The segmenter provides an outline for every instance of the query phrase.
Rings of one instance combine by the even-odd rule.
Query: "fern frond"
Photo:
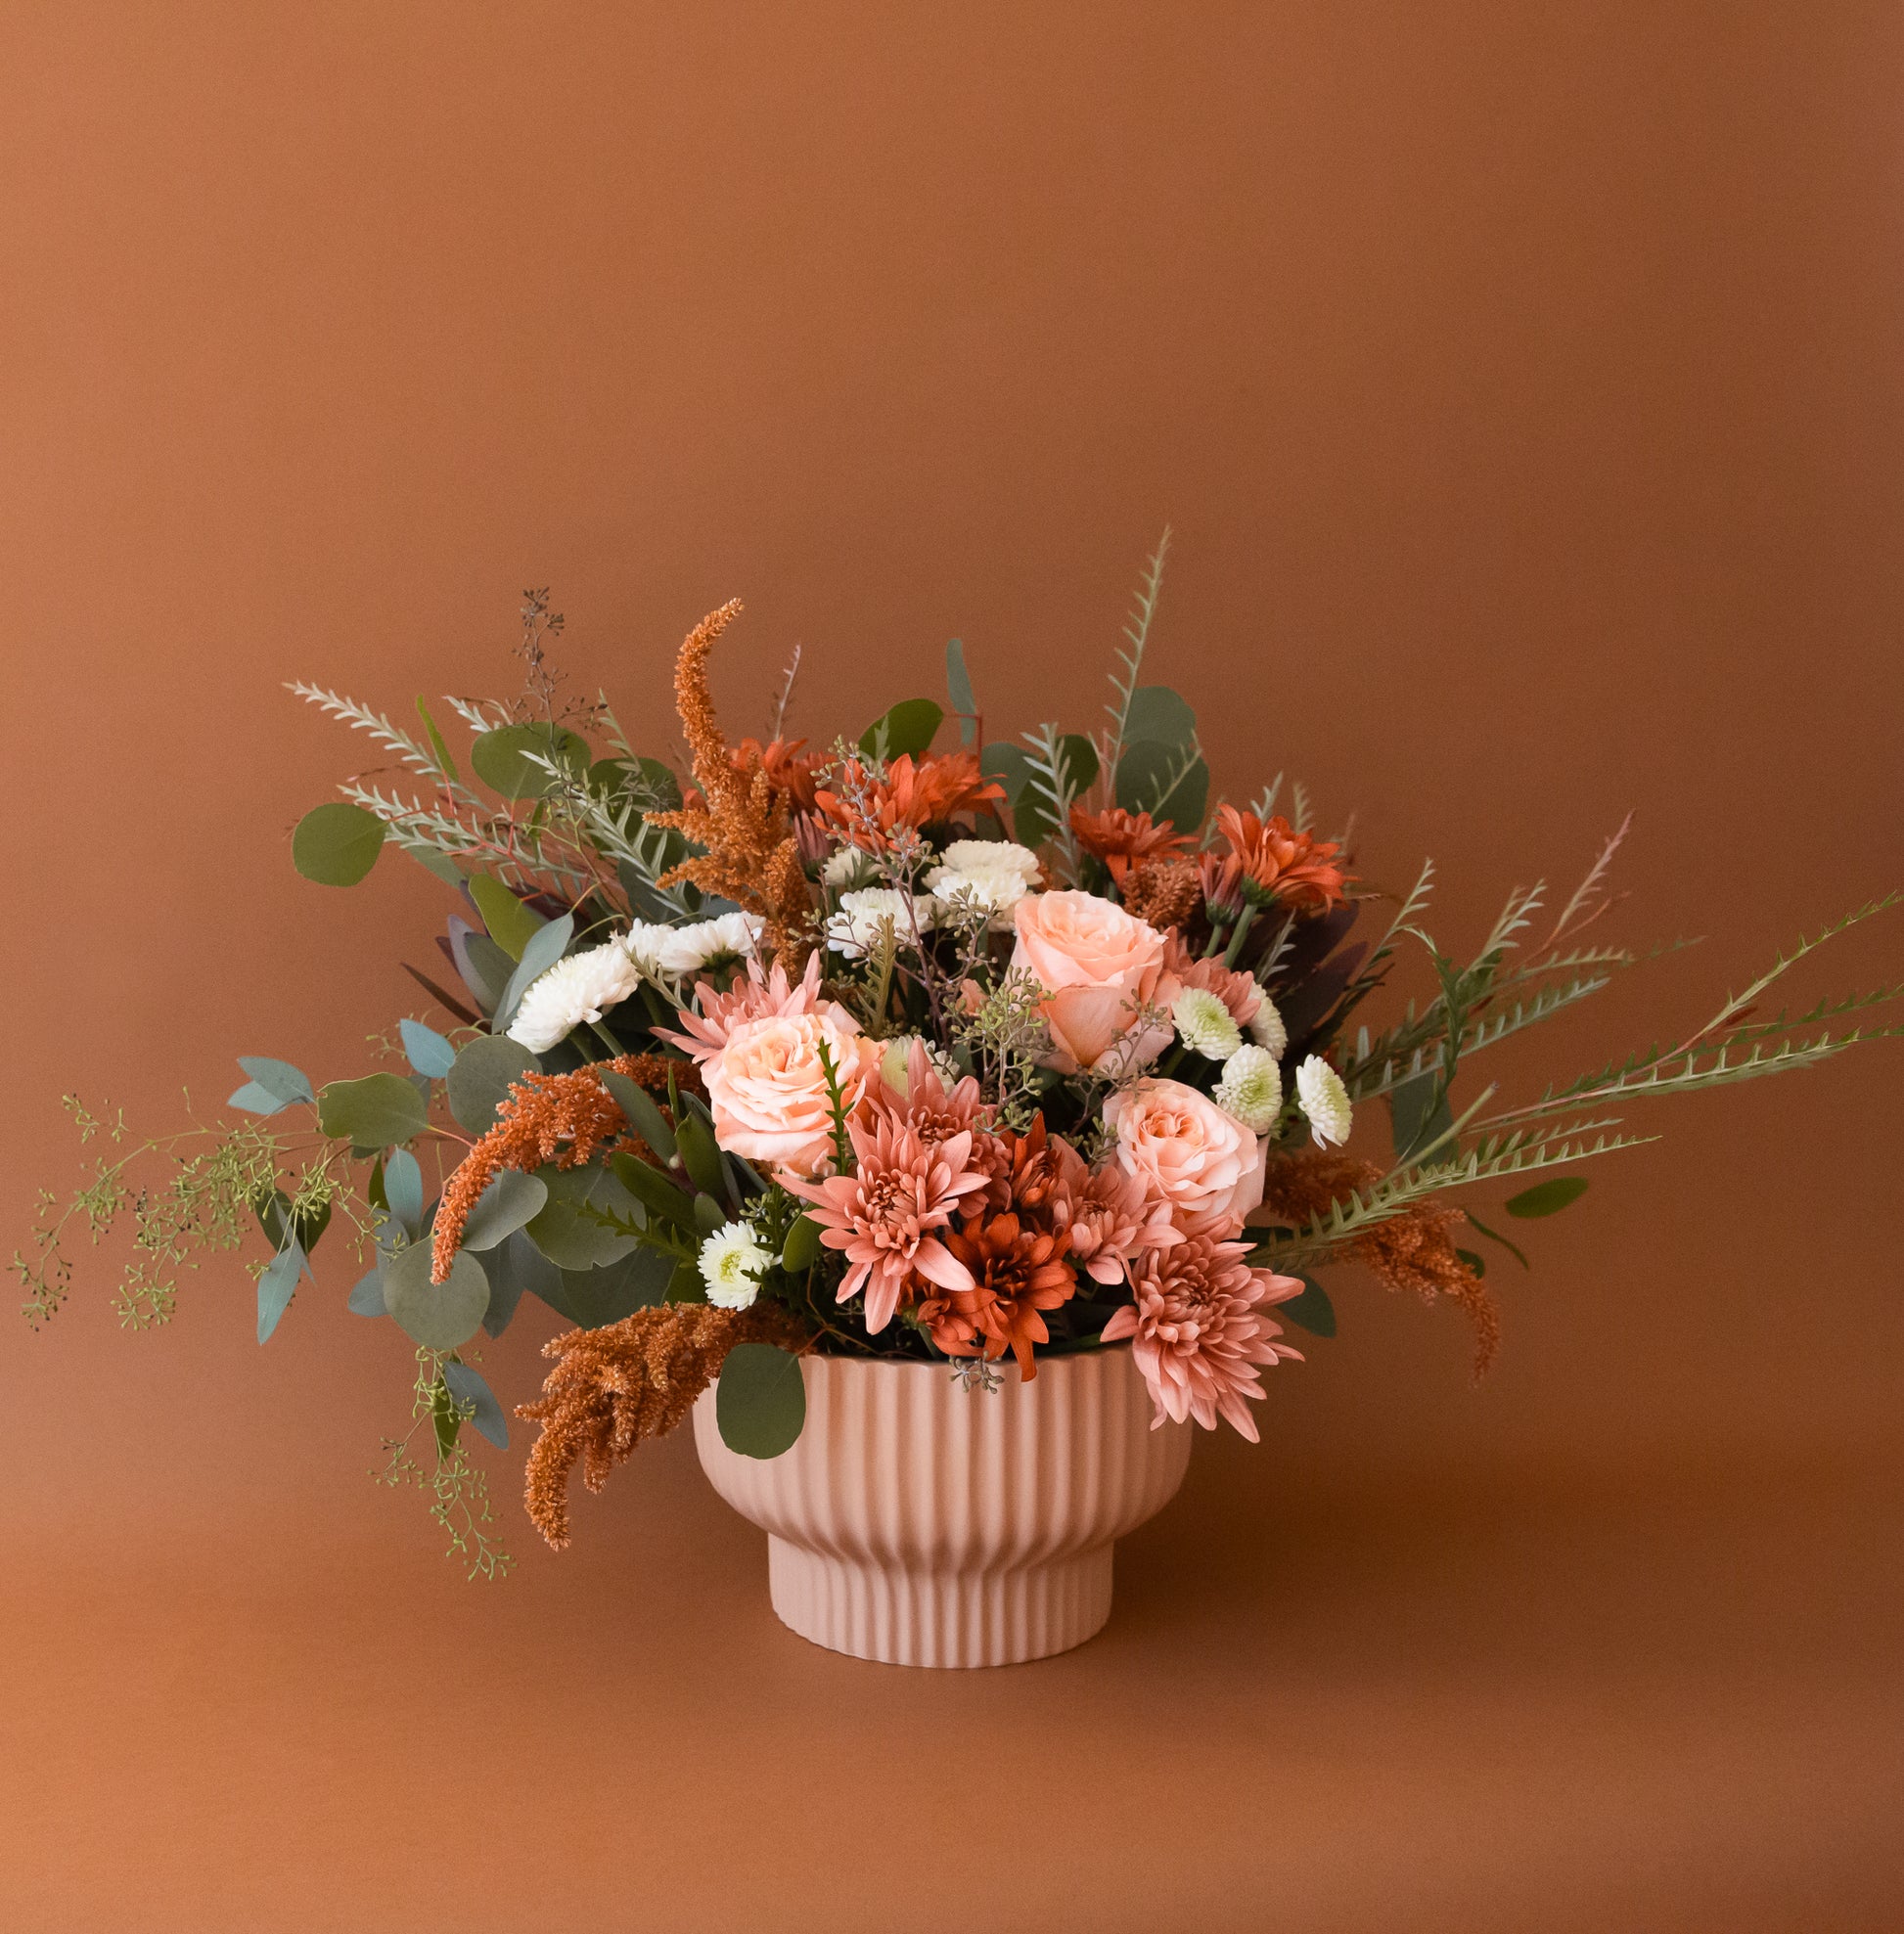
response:
[[[1105,739],[1103,756],[1104,771],[1112,778],[1124,746],[1130,709],[1158,599],[1163,568],[1172,532],[1167,524],[1147,564],[1145,575],[1123,628],[1124,644],[1117,649],[1117,668],[1110,674],[1115,701],[1105,706],[1111,722]]]
[[[1081,871],[1081,852],[1069,820],[1070,807],[1079,792],[1058,725],[1048,723],[1021,736],[1031,749],[1027,757],[1027,783],[1053,826],[1052,838],[1062,862],[1066,882],[1075,885]]]
[[[337,692],[298,681],[287,681],[285,688],[354,730],[363,731],[404,764],[430,778],[447,789],[471,798],[437,760],[433,751],[400,729],[385,715]]]
[[[1285,774],[1279,771],[1258,796],[1251,808],[1252,813],[1257,819],[1265,822],[1272,817],[1285,781]]]
[[[1300,780],[1292,781],[1292,828],[1298,833],[1307,834],[1314,825],[1314,811],[1312,798],[1306,787]]]

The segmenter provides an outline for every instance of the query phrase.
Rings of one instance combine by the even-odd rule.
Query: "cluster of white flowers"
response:
[[[734,1311],[749,1308],[758,1294],[760,1278],[776,1258],[761,1244],[753,1229],[744,1222],[729,1222],[705,1238],[699,1253],[699,1265],[711,1304]]]
[[[950,842],[943,850],[941,864],[929,873],[927,883],[936,897],[949,905],[985,913],[993,930],[1005,931],[1012,926],[1012,912],[1018,902],[1036,887],[1042,868],[1034,852],[1012,842],[970,839]]]
[[[680,926],[636,922],[623,943],[643,973],[657,980],[676,979],[724,960],[748,959],[755,952],[763,923],[757,916],[736,911]]]
[[[825,883],[838,889],[850,889],[870,883],[877,875],[877,868],[872,858],[858,847],[848,845],[840,848],[828,858],[821,873]]]
[[[1173,1005],[1172,1017],[1178,1036],[1188,1049],[1207,1059],[1227,1062],[1242,1046],[1242,1034],[1226,1004],[1216,995],[1203,989],[1184,989]]]
[[[554,1048],[577,1026],[601,1020],[607,1012],[631,996],[640,985],[640,970],[621,938],[564,958],[533,981],[522,997],[507,1035],[536,1055]]]
[[[838,910],[828,921],[826,930],[829,947],[850,959],[860,959],[880,943],[881,934],[887,925],[902,946],[912,937],[915,926],[921,935],[935,926],[937,904],[930,894],[912,895],[910,912],[906,895],[891,887],[870,886],[842,893]]]

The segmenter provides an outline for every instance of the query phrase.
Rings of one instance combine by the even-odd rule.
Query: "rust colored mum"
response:
[[[525,1488],[527,1512],[551,1547],[560,1551],[568,1541],[567,1478],[579,1460],[588,1490],[599,1494],[611,1473],[642,1441],[665,1434],[683,1420],[735,1344],[759,1340],[797,1349],[808,1333],[781,1305],[763,1302],[742,1312],[701,1304],[668,1304],[641,1310],[614,1326],[567,1331],[545,1344],[543,1354],[557,1360],[538,1402],[517,1408],[517,1417],[543,1426],[527,1461]]]
[[[1348,877],[1335,859],[1340,847],[1294,831],[1280,814],[1265,821],[1226,804],[1219,809],[1218,826],[1229,849],[1225,854],[1206,853],[1201,860],[1201,882],[1207,900],[1233,906],[1242,898],[1246,881],[1293,910],[1321,913],[1341,902]]]
[[[1105,862],[1114,884],[1121,888],[1132,863],[1177,855],[1192,843],[1189,836],[1178,832],[1170,820],[1155,825],[1149,812],[1132,813],[1116,807],[1094,813],[1073,805],[1069,815],[1070,825],[1083,848]]]
[[[884,778],[867,762],[851,758],[831,775],[829,785],[815,794],[818,810],[847,842],[875,854],[888,850],[903,828],[913,830],[1005,800],[1002,787],[981,775],[977,754],[962,751],[919,758],[905,753],[886,762]]]
[[[1121,898],[1126,911],[1159,930],[1185,924],[1202,902],[1203,890],[1198,864],[1185,857],[1166,857],[1144,860],[1133,866],[1122,881]]]
[[[821,755],[804,751],[805,740],[774,740],[764,745],[751,736],[742,739],[728,753],[731,766],[742,775],[762,772],[786,796],[793,814],[804,814],[814,811],[818,769],[824,762]]]
[[[560,1074],[527,1074],[512,1086],[508,1098],[498,1105],[496,1122],[476,1144],[446,1184],[432,1233],[432,1282],[445,1281],[459,1247],[470,1212],[499,1171],[510,1168],[530,1172],[548,1163],[567,1169],[584,1165],[605,1149],[624,1148],[645,1155],[649,1152],[632,1131],[621,1109],[597,1077],[596,1067]],[[701,1091],[700,1071],[691,1064],[649,1054],[633,1054],[600,1065],[656,1093],[665,1093],[668,1073],[672,1071],[678,1087]]]
[[[804,955],[809,896],[791,819],[790,795],[765,767],[767,747],[736,759],[721,735],[707,683],[706,662],[715,640],[742,609],[736,599],[705,617],[684,641],[677,663],[675,685],[678,707],[702,797],[677,811],[649,814],[648,824],[675,830],[707,850],[669,869],[658,883],[665,886],[688,880],[707,892],[724,896],[766,921],[765,946],[771,955]]]
[[[973,1277],[973,1288],[934,1293],[921,1300],[918,1310],[935,1344],[948,1355],[996,1360],[1011,1350],[1026,1382],[1035,1378],[1034,1344],[1050,1340],[1042,1312],[1060,1306],[1075,1293],[1076,1276],[1065,1256],[1066,1238],[1031,1227],[1015,1214],[1007,1212],[974,1219],[944,1237],[945,1246]]]
[[[1475,1333],[1474,1376],[1483,1377],[1497,1355],[1500,1338],[1499,1313],[1480,1279],[1459,1258],[1450,1231],[1467,1219],[1460,1209],[1419,1202],[1393,1218],[1371,1225],[1346,1239],[1341,1251],[1363,1264],[1390,1288],[1413,1290],[1428,1302],[1443,1296],[1463,1308]],[[1287,1222],[1298,1226],[1327,1213],[1335,1203],[1381,1179],[1380,1167],[1333,1148],[1310,1148],[1270,1158],[1266,1174],[1264,1204]]]

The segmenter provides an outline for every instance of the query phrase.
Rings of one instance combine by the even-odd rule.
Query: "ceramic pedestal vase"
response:
[[[919,1666],[971,1667],[1019,1663],[1075,1647],[1103,1628],[1111,1606],[1113,1541],[1152,1517],[1178,1490],[1190,1457],[1190,1424],[1152,1429],[1153,1405],[1126,1347],[1039,1360],[1037,1376],[1027,1384],[1007,1358],[997,1391],[967,1388],[942,1365],[817,1356],[803,1359],[807,1413],[801,1438],[781,1458],[762,1462],[732,1453],[719,1438],[712,1387],[698,1400],[693,1422],[702,1465],[721,1497],[768,1534],[772,1607],[787,1626],[820,1645],[865,1659]]]

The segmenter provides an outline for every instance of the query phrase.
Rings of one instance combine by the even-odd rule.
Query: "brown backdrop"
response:
[[[1178,530],[1151,667],[1196,699],[1218,777],[1243,792],[1282,765],[1361,825],[1362,871],[1387,882],[1440,860],[1439,926],[1471,943],[1511,882],[1574,872],[1632,806],[1622,936],[1711,938],[1544,1039],[1571,1067],[1681,1020],[1800,930],[1901,879],[1899,14],[1886,5],[465,7],[13,4],[0,12],[6,689],[10,1229],[76,1166],[58,1096],[110,1097],[148,1129],[231,1087],[240,1051],[340,1075],[402,1011],[441,896],[395,858],[349,897],[293,877],[289,827],[367,751],[283,692],[299,675],[383,703],[505,686],[520,588],[554,585],[571,672],[667,738],[666,668],[685,626],[737,592],[750,608],[717,671],[730,721],[754,731],[790,646],[807,648],[796,723],[823,738],[936,682],[944,639],[962,635],[991,725],[1092,717],[1129,584],[1165,518]],[[1182,1502],[1125,1549],[1113,1626],[1068,1659],[982,1677],[904,1675],[822,1655],[771,1621],[760,1540],[713,1500],[680,1440],[642,1454],[553,1560],[517,1511],[516,1458],[488,1458],[520,1575],[492,1593],[441,1563],[421,1505],[364,1477],[407,1402],[403,1339],[345,1315],[340,1253],[260,1353],[241,1269],[205,1269],[164,1334],[117,1334],[102,1255],[50,1333],[4,1338],[4,1920],[19,1927],[1895,1927],[1904,1917],[1899,1827],[1897,1054],[1883,1048],[1819,1074],[1657,1110],[1671,1141],[1602,1166],[1581,1207],[1530,1232],[1536,1274],[1499,1273],[1509,1340],[1496,1377],[1471,1392],[1461,1322],[1338,1277],[1341,1337],[1274,1375],[1261,1448],[1202,1443]],[[1896,969],[1897,926],[1853,942],[1804,992]],[[532,1389],[543,1327],[521,1320],[488,1364],[508,1400]]]

